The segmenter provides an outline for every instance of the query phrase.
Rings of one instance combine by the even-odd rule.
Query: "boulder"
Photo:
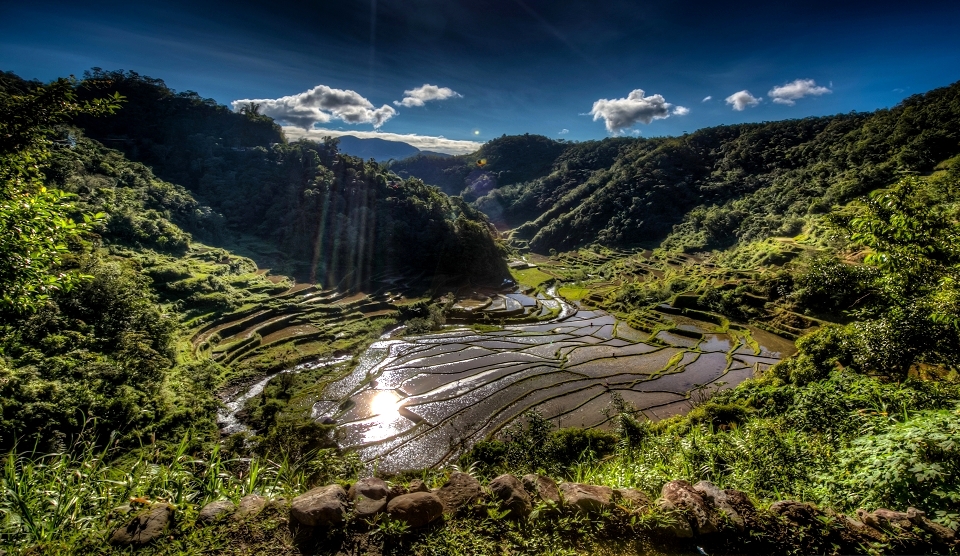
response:
[[[414,480],[410,482],[407,488],[407,493],[422,492],[430,492],[430,488],[423,481],[418,479],[414,479]]]
[[[563,482],[559,486],[564,505],[573,508],[582,513],[589,514],[596,514],[613,506],[614,490],[609,487]]]
[[[347,494],[341,486],[334,484],[315,488],[293,499],[290,510],[290,516],[300,524],[312,527],[330,527],[343,523],[347,512]]]
[[[841,525],[847,532],[853,536],[857,543],[861,544],[865,542],[876,542],[883,543],[887,542],[887,537],[880,531],[872,527],[868,526],[859,520],[836,512],[829,508],[825,510],[825,514]]]
[[[727,492],[707,481],[699,481],[693,488],[707,504],[713,510],[718,511],[728,519],[738,531],[744,531],[746,526],[745,521],[734,508],[730,502]]]
[[[745,522],[748,528],[752,528],[751,523],[756,523],[758,520],[758,514],[756,508],[753,503],[746,494],[740,491],[732,489],[723,490],[726,495],[727,502],[738,514]]]
[[[783,518],[790,523],[794,525],[809,526],[815,525],[819,522],[818,518],[819,512],[812,504],[799,502],[791,500],[787,500],[774,503],[769,510],[772,514]]]
[[[526,491],[530,494],[545,502],[560,505],[561,501],[559,488],[554,480],[546,476],[535,474],[527,474],[522,477],[522,482]]]
[[[436,496],[442,501],[447,512],[455,512],[461,508],[477,501],[481,494],[481,485],[474,477],[468,474],[460,472],[454,472],[449,478],[446,484],[435,492]]]
[[[172,505],[165,503],[154,503],[148,508],[141,512],[124,526],[114,530],[109,540],[110,544],[124,546],[140,546],[145,545],[164,535],[171,523],[175,510]]]
[[[619,500],[622,504],[626,505],[634,509],[643,509],[649,507],[652,503],[646,494],[639,490],[631,488],[614,489],[614,497]]]
[[[240,499],[238,508],[237,515],[241,517],[245,517],[258,514],[264,507],[267,501],[264,497],[254,494],[248,494]]]
[[[698,492],[687,481],[675,480],[665,484],[662,489],[661,496],[670,502],[682,513],[686,515],[694,532],[701,535],[717,532],[718,528],[712,511]]]
[[[956,540],[956,533],[952,530],[926,518],[926,513],[910,506],[906,513],[909,520],[916,526],[930,534],[936,541],[942,544],[953,544]]]
[[[514,475],[506,474],[498,477],[489,483],[489,487],[495,498],[499,500],[503,508],[510,510],[508,517],[519,518],[526,518],[532,511],[532,502],[528,493],[524,490],[523,485]]]
[[[206,504],[199,513],[198,517],[198,521],[205,524],[213,523],[225,516],[233,513],[236,509],[236,505],[232,502],[228,500],[221,500]]]
[[[856,513],[861,521],[868,526],[883,531],[889,531],[898,529],[909,532],[914,526],[930,534],[937,543],[948,545],[953,543],[956,539],[956,535],[953,531],[926,518],[925,512],[911,507],[905,512],[901,512],[880,508],[871,513],[859,508]]]
[[[356,483],[349,488],[348,495],[349,499],[355,502],[354,511],[356,516],[362,519],[372,517],[379,513],[384,511],[390,495],[390,487],[384,480],[374,477],[362,478]]]
[[[657,534],[667,536],[678,538],[690,538],[694,536],[694,532],[692,527],[684,512],[667,499],[662,498],[658,500],[657,504],[663,516],[658,525],[654,530]]]
[[[429,492],[414,492],[391,499],[387,505],[387,513],[390,518],[405,522],[412,528],[418,528],[429,524],[442,516],[445,508],[444,504],[436,494]]]

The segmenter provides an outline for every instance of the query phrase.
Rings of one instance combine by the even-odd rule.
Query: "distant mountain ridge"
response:
[[[411,157],[421,153],[420,149],[404,142],[375,138],[361,138],[349,135],[338,136],[339,144],[339,152],[361,158],[365,160],[372,158],[378,162],[385,162],[391,159],[399,160]]]
[[[544,253],[552,249],[563,250],[594,243],[612,246],[663,245],[693,252],[766,237],[795,235],[817,217],[874,189],[892,184],[901,173],[929,173],[960,152],[960,82],[907,98],[893,108],[872,112],[711,127],[678,137],[646,138],[615,138],[577,143],[557,141],[538,135],[504,136],[486,143],[478,152],[446,159],[414,157],[391,164],[390,169],[402,176],[417,177],[453,196],[458,194],[488,215],[502,229],[513,228],[513,243]]]

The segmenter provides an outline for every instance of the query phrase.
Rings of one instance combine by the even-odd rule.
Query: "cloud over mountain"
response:
[[[776,103],[790,105],[794,105],[796,100],[808,96],[818,96],[833,92],[829,88],[821,86],[817,86],[813,79],[798,79],[790,83],[773,88],[768,92],[768,96]]]
[[[334,119],[353,124],[372,124],[375,129],[397,114],[395,109],[386,104],[376,109],[371,102],[355,91],[336,89],[323,85],[319,85],[305,92],[275,99],[245,99],[233,101],[232,106],[235,111],[239,111],[242,107],[251,103],[260,104],[260,112],[277,120],[305,129],[309,129],[318,123],[327,123]]]
[[[669,117],[672,104],[668,103],[662,95],[656,94],[645,96],[645,92],[641,89],[634,89],[626,98],[614,99],[600,99],[594,102],[592,109],[589,114],[593,116],[594,122],[603,118],[608,132],[615,133],[639,123],[649,124],[656,119],[664,119]]]
[[[735,111],[742,111],[749,106],[756,106],[760,101],[762,97],[755,97],[747,90],[742,90],[731,95],[725,99],[726,103],[731,105]]]
[[[375,138],[406,143],[422,150],[456,155],[473,153],[479,149],[483,143],[475,141],[447,139],[441,136],[430,136],[414,134],[401,134],[384,132],[364,131],[349,131],[317,128],[305,130],[299,127],[289,126],[283,126],[283,132],[288,140],[297,140],[303,138],[320,141],[326,136],[337,137],[348,135],[364,139]]]
[[[413,89],[404,91],[404,98],[400,101],[394,101],[394,106],[415,107],[423,106],[427,101],[442,100],[455,97],[461,97],[463,96],[447,87],[439,87],[435,85],[425,84],[420,87]]]

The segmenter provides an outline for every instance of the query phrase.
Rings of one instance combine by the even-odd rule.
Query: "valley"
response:
[[[490,140],[473,154],[376,162],[344,154],[335,139],[288,141],[279,125],[251,102],[238,111],[133,72],[94,69],[82,79],[41,84],[5,72],[0,81],[0,195],[0,286],[0,445],[6,453],[0,498],[0,542],[10,554],[124,552],[121,532],[165,511],[164,535],[133,545],[148,555],[179,545],[185,553],[397,553],[624,554],[735,554],[749,542],[752,553],[955,552],[959,509],[960,377],[960,83],[908,98],[896,107],[873,112],[711,127],[674,137],[561,141],[529,133]],[[383,480],[383,500],[441,497],[476,488],[421,527],[386,508],[361,518],[358,488]],[[332,528],[294,509],[319,490],[337,497]],[[535,499],[520,519],[499,493],[506,482]],[[597,506],[579,506],[580,491],[607,493]],[[555,480],[564,494],[548,501],[539,488]],[[202,517],[218,507],[236,507],[228,519]]]

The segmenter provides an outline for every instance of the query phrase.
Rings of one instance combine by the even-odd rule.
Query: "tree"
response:
[[[110,97],[81,102],[77,100],[74,80],[62,78],[47,85],[38,86],[27,92],[0,90],[0,309],[17,314],[35,310],[54,290],[71,288],[80,278],[79,274],[58,271],[62,255],[67,251],[70,240],[77,237],[97,215],[84,217],[82,222],[74,222],[70,215],[73,211],[68,195],[58,191],[47,190],[43,183],[41,170],[45,166],[54,143],[55,126],[81,114],[96,115],[109,114],[116,110],[123,99],[118,93]]]

